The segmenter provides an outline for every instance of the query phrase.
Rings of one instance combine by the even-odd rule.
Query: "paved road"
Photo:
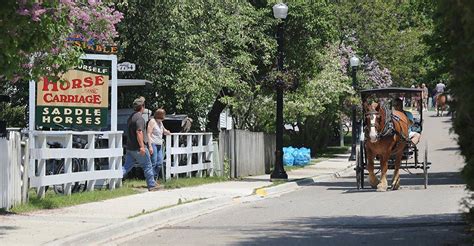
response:
[[[435,118],[429,114],[425,119],[424,140],[429,142],[429,158],[433,164],[430,174],[430,185],[427,190],[423,189],[421,176],[404,174],[402,178],[402,190],[382,193],[369,189],[359,191],[355,189],[355,178],[351,176],[330,180],[307,186],[290,193],[275,197],[244,202],[188,221],[184,223],[171,225],[149,230],[136,238],[131,238],[123,245],[280,245],[456,245],[467,244],[464,230],[465,226],[460,217],[460,202],[467,194],[458,173],[463,161],[449,132],[450,123],[448,118]]]

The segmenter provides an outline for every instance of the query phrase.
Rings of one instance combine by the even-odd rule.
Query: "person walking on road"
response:
[[[147,129],[148,139],[148,145],[149,151],[151,155],[152,168],[154,172],[154,176],[158,179],[162,167],[163,159],[162,147],[163,143],[163,135],[169,135],[172,133],[165,128],[162,121],[164,120],[166,113],[164,109],[159,109],[155,111],[154,116],[148,123]]]
[[[131,170],[135,163],[138,163],[142,166],[146,180],[148,190],[151,191],[157,190],[159,188],[156,183],[154,179],[154,174],[150,157],[149,149],[145,148],[146,137],[145,130],[145,121],[142,116],[145,108],[145,97],[140,97],[134,100],[133,105],[134,113],[131,114],[127,121],[127,136],[126,157],[125,162],[122,168],[123,174],[124,176]]]
[[[422,83],[422,86],[421,87],[423,91],[422,93],[422,97],[423,111],[427,111],[428,109],[428,103],[429,93],[428,89],[425,84],[426,83]]]

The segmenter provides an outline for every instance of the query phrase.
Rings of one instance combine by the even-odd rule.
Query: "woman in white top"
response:
[[[162,147],[163,145],[163,134],[167,135],[171,134],[170,131],[165,128],[162,122],[164,120],[166,112],[162,109],[157,109],[154,114],[154,117],[149,121],[147,129],[149,151],[151,155],[151,160],[154,173],[155,177],[159,178],[158,177],[162,167],[163,159]]]

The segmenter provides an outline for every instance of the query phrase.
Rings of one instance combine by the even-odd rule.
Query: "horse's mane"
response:
[[[388,104],[381,104],[380,107],[379,112],[381,116],[382,120],[381,124],[380,125],[382,130],[380,131],[379,136],[383,138],[384,137],[394,135],[395,131],[392,119],[392,112]]]

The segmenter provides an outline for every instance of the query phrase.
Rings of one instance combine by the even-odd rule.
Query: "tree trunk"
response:
[[[224,110],[227,105],[221,102],[220,99],[221,98],[225,96],[231,96],[234,94],[227,89],[228,88],[223,88],[220,93],[215,100],[210,111],[209,112],[207,116],[207,120],[206,131],[214,132],[212,133],[216,136],[219,132],[219,128],[218,125],[219,123],[220,113]]]

